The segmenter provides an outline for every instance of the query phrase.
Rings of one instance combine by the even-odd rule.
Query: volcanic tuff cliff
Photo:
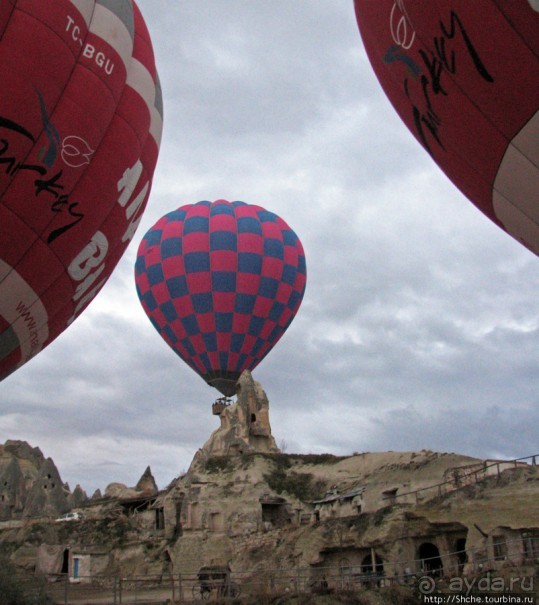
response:
[[[247,371],[240,380],[237,403],[222,402],[217,410],[221,424],[195,456],[187,473],[173,480],[165,490],[159,491],[148,467],[133,489],[117,483],[109,484],[104,496],[78,503],[85,516],[82,521],[68,524],[50,523],[51,511],[70,506],[74,497],[62,484],[51,460],[46,461],[40,451],[20,442],[7,442],[0,452],[0,471],[7,480],[6,490],[0,492],[12,503],[11,518],[34,514],[41,516],[30,524],[10,522],[0,525],[0,549],[9,552],[18,565],[48,573],[69,572],[73,557],[86,563],[82,574],[154,574],[191,572],[205,565],[231,564],[232,570],[257,575],[268,569],[307,569],[313,579],[327,567],[367,570],[379,567],[387,577],[404,577],[408,571],[419,572],[433,560],[442,561],[445,573],[455,573],[481,565],[523,564],[539,554],[539,530],[536,509],[539,486],[538,467],[534,464],[481,460],[461,455],[428,451],[363,453],[350,456],[283,454],[276,447],[269,422],[269,403],[263,390]]]
[[[32,448],[27,442],[8,440],[4,445],[0,445],[0,521],[41,516],[57,516],[80,504],[88,498],[78,484],[72,494],[68,486],[62,482],[59,472],[51,458],[45,458],[39,448]]]

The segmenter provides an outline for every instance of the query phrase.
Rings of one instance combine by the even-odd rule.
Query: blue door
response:
[[[74,568],[73,575],[74,578],[78,578],[79,576],[79,558],[74,558],[73,561]]]

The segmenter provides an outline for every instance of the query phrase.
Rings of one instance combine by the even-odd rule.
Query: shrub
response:
[[[33,576],[25,576],[19,572],[10,560],[6,557],[0,555],[0,596],[2,605],[53,605],[53,600],[45,594],[43,585],[38,579]]]
[[[338,462],[347,458],[347,456],[338,456],[328,453],[323,453],[321,454],[291,454],[290,457],[299,460],[306,464],[334,464]]]
[[[229,458],[226,456],[212,456],[207,459],[205,463],[205,471],[209,473],[216,473],[225,472],[229,470],[231,465]]]
[[[271,473],[264,475],[264,478],[271,489],[277,493],[281,493],[286,492],[303,502],[308,502],[317,499],[323,495],[325,491],[325,483],[319,480],[315,481],[313,475],[308,473],[297,473],[293,471],[287,474],[284,470],[277,468]]]

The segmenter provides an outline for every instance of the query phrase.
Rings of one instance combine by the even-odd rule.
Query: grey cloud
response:
[[[65,481],[103,489],[110,480],[134,484],[148,463],[162,487],[182,471],[219,421],[210,415],[210,403],[218,395],[167,348],[144,315],[134,292],[133,267],[137,246],[145,231],[161,216],[182,204],[222,197],[260,204],[280,214],[299,234],[307,254],[308,282],[304,302],[290,329],[254,372],[270,398],[273,431],[278,442],[285,441],[289,451],[348,453],[359,451],[430,449],[489,457],[533,454],[536,446],[538,376],[537,259],[488,221],[456,190],[404,127],[383,94],[364,54],[351,4],[318,0],[242,0],[190,2],[139,0],[154,42],[164,94],[165,132],[151,197],[139,230],[108,284],[87,310],[56,342],[1,384],[0,439],[24,438],[54,458]]]

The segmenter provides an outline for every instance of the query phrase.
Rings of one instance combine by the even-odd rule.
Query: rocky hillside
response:
[[[187,473],[175,479],[165,490],[159,491],[148,468],[134,488],[111,482],[102,497],[76,501],[61,481],[53,463],[27,444],[8,442],[1,448],[0,465],[4,518],[12,520],[0,525],[0,549],[21,567],[49,574],[64,573],[82,576],[192,574],[205,565],[228,565],[241,583],[268,583],[273,587],[290,581],[308,584],[327,578],[330,584],[351,583],[370,574],[396,584],[415,574],[472,574],[487,569],[534,569],[539,558],[539,520],[537,513],[539,474],[535,463],[481,460],[453,453],[419,452],[367,452],[350,456],[285,454],[278,451],[269,422],[269,403],[264,392],[247,371],[240,380],[236,403],[221,402],[216,410],[222,424],[196,454]],[[70,523],[54,523],[55,515],[76,505],[84,518]]]

